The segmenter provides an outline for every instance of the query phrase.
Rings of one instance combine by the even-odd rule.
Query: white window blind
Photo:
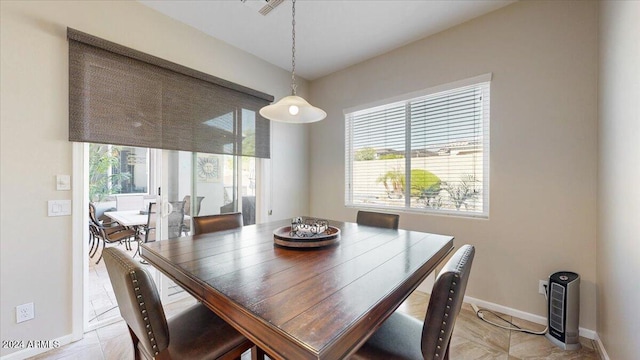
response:
[[[489,133],[490,75],[453,84],[409,95],[403,100],[394,99],[387,104],[360,108],[353,111],[345,111],[346,127],[345,175],[346,179],[345,202],[347,206],[381,208],[389,208],[484,217],[488,217],[489,173]]]

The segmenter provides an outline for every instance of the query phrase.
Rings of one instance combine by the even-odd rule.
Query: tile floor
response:
[[[539,336],[501,329],[478,319],[469,305],[465,303],[457,320],[451,344],[450,355],[451,359],[501,359],[510,360],[539,359],[596,360],[601,359],[592,340],[581,338],[582,349],[575,351],[564,351],[553,345],[543,336]],[[116,360],[133,359],[133,351],[127,328],[123,321],[118,322],[86,333],[84,339],[37,356],[30,359],[54,359],[75,360],[93,359]],[[119,316],[114,296],[103,261],[95,266],[95,258],[91,261],[89,294],[91,299],[91,318],[95,321],[111,316]],[[399,310],[422,320],[425,316],[429,295],[416,291],[400,306]],[[188,297],[165,306],[165,313],[170,317],[195,303],[194,298]],[[537,331],[542,330],[543,326],[509,316],[502,316],[519,326]],[[489,314],[485,315],[493,321],[501,321]],[[250,355],[245,353],[243,359],[250,359]],[[149,271],[155,271],[154,267],[148,266]]]

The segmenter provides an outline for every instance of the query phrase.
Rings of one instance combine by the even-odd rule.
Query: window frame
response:
[[[344,109],[345,125],[345,208],[362,208],[389,211],[398,211],[434,215],[455,216],[459,217],[489,219],[490,209],[490,96],[492,73],[481,75],[448,83],[366,104]],[[482,184],[481,189],[482,209],[478,211],[463,211],[452,209],[419,208],[411,205],[411,176],[406,175],[411,172],[411,114],[409,109],[412,102],[428,96],[473,86],[481,86],[483,91],[482,127]],[[381,108],[397,106],[400,102],[405,104],[405,134],[406,138],[405,149],[405,175],[404,204],[400,206],[377,204],[354,203],[353,188],[354,168],[353,164],[355,151],[353,147],[353,126],[349,117],[356,113]]]

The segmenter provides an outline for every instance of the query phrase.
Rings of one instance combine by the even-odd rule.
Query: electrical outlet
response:
[[[539,280],[539,286],[538,290],[539,294],[545,295],[546,293],[546,289],[548,285],[548,280]]]
[[[19,305],[16,308],[16,322],[19,323],[29,320],[34,319],[35,316],[34,311],[34,304],[33,302],[25,304]]]

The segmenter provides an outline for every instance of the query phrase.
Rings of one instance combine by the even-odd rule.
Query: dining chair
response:
[[[242,212],[236,212],[232,213],[193,217],[194,227],[194,235],[202,234],[238,228],[243,226]]]
[[[422,360],[449,359],[449,346],[456,319],[461,308],[475,251],[474,247],[470,245],[463,245],[445,265],[438,276],[433,287],[428,306],[424,323],[408,315],[395,311],[351,358],[352,360],[375,359]]]
[[[121,315],[127,324],[134,348],[135,359],[240,359],[242,354],[253,346],[251,342],[218,316],[200,303],[191,307],[170,319],[166,318],[157,289],[150,273],[123,251],[116,248],[108,248],[104,252],[106,266]]]
[[[96,216],[96,210],[94,204],[90,203],[89,206],[89,215],[90,219],[89,223],[90,235],[97,243],[93,253],[90,252],[90,257],[94,256],[98,249],[100,244],[100,240],[102,240],[103,247],[102,248],[104,252],[107,243],[124,243],[128,251],[131,250],[129,241],[135,238],[136,234],[136,231],[121,225],[111,226],[105,226]],[[101,261],[102,257],[102,253],[96,262],[97,265]]]
[[[358,211],[357,216],[356,223],[362,225],[378,227],[383,228],[394,229],[398,229],[399,221],[399,215],[395,214],[382,213],[366,211]]]

